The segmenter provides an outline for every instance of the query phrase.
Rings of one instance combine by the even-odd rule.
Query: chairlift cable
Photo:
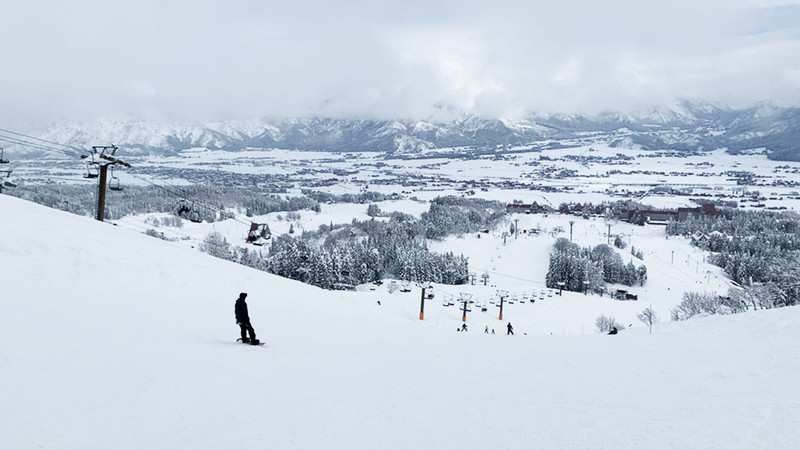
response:
[[[0,134],[0,141],[7,142],[11,144],[18,145],[25,147],[46,151],[46,152],[59,153],[59,154],[71,157],[82,156],[77,154],[71,153],[65,150],[36,143],[29,142],[18,138],[7,136]]]
[[[37,142],[24,137],[13,136],[9,136],[8,133],[0,131],[0,135],[6,140],[13,141],[14,143],[19,145],[58,152],[71,157],[80,156],[75,150],[60,148],[47,143]],[[82,153],[91,153],[89,150],[81,150]],[[16,132],[11,134],[17,134]]]
[[[0,128],[0,132],[9,133],[15,135],[20,136],[24,138],[31,139],[53,145],[64,147],[67,149],[69,149],[80,152],[89,153],[89,151],[75,146],[63,144],[61,143],[28,135],[10,130]]]
[[[80,148],[44,139],[5,129],[0,128],[0,132],[20,136],[23,138],[4,136],[0,133],[0,141],[8,142],[14,144],[46,151],[54,152],[73,157],[82,155],[64,149],[60,149],[46,144],[51,144],[86,153],[88,155],[94,155],[94,153]],[[139,179],[150,185],[157,187],[174,196],[199,204],[207,209],[219,212],[227,212],[222,208],[218,207],[202,200],[197,200],[190,198],[184,193],[176,192],[156,183],[134,174],[128,174]],[[233,213],[233,220],[244,225],[250,226],[253,221],[243,221],[238,218],[236,213]],[[35,142],[30,142],[22,138],[32,139],[46,143],[42,144]],[[170,186],[177,190],[179,189],[174,186]]]
[[[132,173],[128,173],[129,176],[136,178],[148,184],[164,191],[178,198],[198,204],[205,207],[206,209],[213,210],[217,212],[228,212],[223,208],[217,207],[201,200],[195,200],[189,196],[182,192],[175,191],[181,189],[170,185],[165,186],[154,182],[143,177]],[[253,222],[240,220],[237,216],[239,215],[235,213],[231,220],[233,220],[249,227]],[[167,186],[174,188],[172,189],[168,188]]]
[[[41,188],[43,188],[52,192],[58,195],[58,197],[70,199],[76,204],[81,206],[87,203],[85,199],[77,197],[73,195],[61,192],[46,184],[38,184],[34,186]],[[94,204],[92,201],[91,203],[93,206]],[[53,209],[58,209],[57,207]]]
[[[6,129],[0,128],[0,137],[0,141],[9,142],[9,143],[74,157],[81,157],[94,156],[95,152],[93,152],[73,146],[60,143],[32,136]],[[186,201],[190,201],[194,204],[198,204],[209,210],[222,213],[229,212],[222,208],[211,204],[205,201],[192,199],[184,193],[176,192],[178,188],[171,186],[175,190],[171,190],[164,186],[148,180],[142,177],[129,173],[130,176],[139,179],[147,184],[161,189],[170,194]],[[244,221],[238,218],[238,214],[233,212],[232,220],[247,226],[251,226],[252,221]],[[6,136],[1,133],[6,133],[21,137]],[[75,151],[84,153],[84,155],[75,152]],[[53,146],[59,146],[64,148],[58,148]]]

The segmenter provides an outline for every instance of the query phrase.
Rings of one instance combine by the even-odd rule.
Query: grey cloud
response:
[[[223,2],[155,1],[98,2],[79,0],[67,3],[50,1],[4,6],[0,38],[7,60],[0,76],[1,119],[49,120],[106,116],[195,119],[302,116],[423,118],[435,113],[437,104],[490,116],[514,116],[528,111],[591,112],[666,103],[677,97],[701,98],[726,103],[771,100],[793,105],[800,103],[800,39],[793,24],[800,8],[794,2],[661,0],[649,2],[627,0],[542,2],[500,1],[427,2],[327,1],[271,2],[252,1]]]

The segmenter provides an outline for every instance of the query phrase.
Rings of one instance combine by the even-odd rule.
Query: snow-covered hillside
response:
[[[800,368],[799,307],[657,325],[652,336],[641,326],[611,337],[590,332],[573,336],[528,334],[520,324],[516,336],[505,336],[505,322],[531,323],[540,303],[509,310],[507,320],[469,319],[470,332],[457,333],[458,313],[428,301],[425,321],[418,320],[419,295],[382,292],[329,292],[215,259],[187,247],[0,195],[0,375],[0,440],[3,448],[204,449],[237,448],[312,449],[590,448],[594,449],[741,448],[790,449],[800,440],[800,395],[792,382]],[[247,291],[253,325],[266,346],[258,348],[235,343],[238,332],[233,316],[233,302],[240,291]],[[498,336],[481,332],[485,324],[497,330]],[[577,302],[563,302],[562,309],[581,308]]]

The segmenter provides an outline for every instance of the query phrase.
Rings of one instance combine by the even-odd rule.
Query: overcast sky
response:
[[[0,67],[0,120],[73,120],[104,116],[152,119],[202,119],[282,117],[430,118],[437,107],[510,119],[529,111],[590,113],[605,110],[626,110],[669,103],[676,98],[703,99],[732,106],[767,100],[783,105],[800,105],[800,1],[748,0],[561,0],[548,2],[493,0],[449,2],[434,0],[380,1],[376,0],[300,1],[229,0],[43,1],[5,1],[0,8],[0,41],[3,58]]]

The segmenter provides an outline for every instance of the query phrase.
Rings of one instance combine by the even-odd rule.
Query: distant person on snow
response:
[[[463,323],[461,328],[460,331],[468,332],[467,331],[467,324],[465,323]]]
[[[507,335],[514,335],[513,327],[510,321],[507,325]]]
[[[484,333],[487,334],[489,333],[489,329],[488,324],[485,328],[485,329]]]
[[[247,343],[255,345],[259,343],[254,330],[250,322],[247,305],[245,301],[247,293],[242,292],[236,301],[235,306],[235,316],[237,324],[240,326],[241,336],[241,340],[243,343]],[[246,337],[249,332],[249,339]]]
[[[608,333],[608,335],[614,335],[618,334],[618,330],[617,327],[612,327],[612,328]]]

